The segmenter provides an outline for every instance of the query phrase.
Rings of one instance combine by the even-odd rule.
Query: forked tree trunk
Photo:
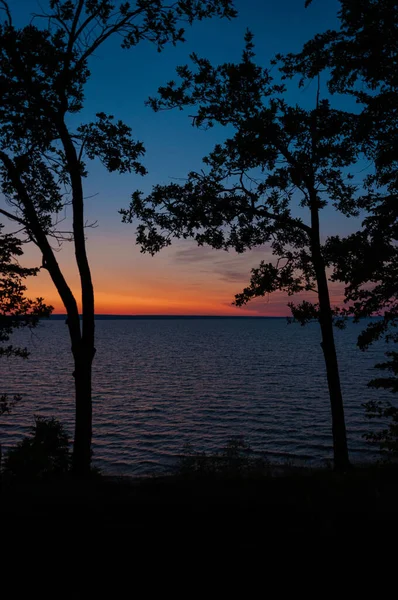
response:
[[[25,209],[26,214],[35,242],[41,251],[43,258],[43,267],[47,269],[67,311],[67,320],[75,366],[76,423],[73,456],[73,470],[80,475],[89,474],[91,463],[92,414],[91,378],[92,374],[92,362],[95,354],[94,341],[95,333],[94,310],[94,293],[91,275],[87,257],[84,230],[84,207],[80,165],[72,140],[62,119],[56,119],[66,154],[71,178],[73,194],[72,204],[73,208],[73,225],[76,261],[80,275],[82,298],[82,328],[80,322],[77,302],[63,275],[38,217],[35,207],[14,163],[4,152],[0,151],[0,158],[6,168],[10,179]]]
[[[94,295],[93,284],[87,254],[85,233],[84,210],[84,202],[80,160],[77,155],[73,140],[62,117],[57,122],[57,126],[64,149],[71,181],[72,192],[73,226],[75,253],[76,262],[80,276],[82,308],[82,322],[80,343],[72,348],[75,364],[76,419],[73,455],[73,471],[79,475],[89,474],[91,463],[92,415],[92,397],[91,393],[92,375],[92,364],[95,353],[94,341],[95,337],[94,304]]]

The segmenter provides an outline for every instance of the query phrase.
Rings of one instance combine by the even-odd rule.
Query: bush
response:
[[[242,437],[236,438],[231,438],[222,449],[214,454],[209,455],[204,452],[195,452],[190,444],[185,445],[177,467],[177,472],[181,475],[224,475],[234,477],[238,476],[257,475],[263,475],[268,472],[269,464],[267,460],[262,458],[252,458],[252,450]]]
[[[15,404],[21,400],[21,396],[19,395],[14,395],[12,399],[9,399],[9,397],[7,394],[3,394],[1,395],[0,396],[0,416],[10,413],[12,408],[16,405]]]
[[[35,416],[35,424],[31,429],[31,435],[26,437],[13,448],[9,450],[5,457],[3,473],[7,476],[28,479],[34,478],[43,479],[67,473],[70,469],[71,464],[70,443],[69,437],[62,424],[57,419]]]
[[[389,402],[372,401],[367,403],[363,404],[366,412],[366,416],[370,419],[376,418],[381,420],[386,423],[386,427],[376,432],[366,432],[363,436],[369,443],[378,445],[383,456],[390,459],[398,459],[398,408],[394,406]]]

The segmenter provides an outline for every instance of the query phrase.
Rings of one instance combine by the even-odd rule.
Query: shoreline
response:
[[[354,469],[345,475],[329,470],[285,473],[278,476],[222,475],[210,476],[184,475],[138,478],[114,476],[97,476],[87,480],[80,480],[69,478],[38,483],[30,482],[4,487],[0,497],[5,518],[1,527],[13,535],[25,535],[35,533],[40,522],[40,535],[73,535],[73,539],[101,539],[112,537],[115,541],[131,539],[136,543],[152,546],[156,543],[167,547],[177,540],[189,549],[208,542],[216,543],[227,551],[245,548],[254,548],[270,541],[301,541],[305,539],[333,539],[345,536],[367,539],[374,534],[378,540],[384,531],[390,534],[398,523],[398,465],[375,465],[368,469]]]

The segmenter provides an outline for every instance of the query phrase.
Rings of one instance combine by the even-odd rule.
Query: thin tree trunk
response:
[[[320,323],[322,335],[322,341],[321,345],[323,352],[325,361],[332,416],[332,424],[334,459],[334,466],[337,471],[346,471],[350,466],[348,450],[344,410],[339,371],[334,336],[333,325],[329,293],[325,271],[323,271],[322,281],[318,281],[320,313]]]
[[[77,351],[72,349],[75,362],[76,420],[75,425],[75,437],[73,453],[73,470],[80,475],[86,474],[90,471],[91,459],[92,422],[92,363],[96,351],[94,346],[95,336],[95,312],[93,283],[87,255],[85,234],[84,211],[84,203],[80,161],[77,155],[75,146],[63,119],[60,117],[56,122],[64,149],[71,181],[72,193],[73,226],[75,253],[76,261],[80,277],[82,297],[82,325],[81,344]]]
[[[73,470],[77,475],[82,476],[87,475],[90,471],[91,460],[92,422],[92,354],[85,352],[83,347],[75,355],[75,370],[74,374],[75,380],[76,414],[74,443],[72,464]]]
[[[13,162],[4,152],[0,152],[0,158],[7,169],[10,178],[24,206],[33,238],[43,255],[43,265],[48,271],[65,307],[68,316],[67,321],[75,364],[75,384],[76,402],[75,439],[73,454],[73,468],[80,474],[86,474],[90,470],[91,456],[92,423],[91,376],[92,361],[95,353],[94,342],[94,298],[92,282],[85,249],[82,189],[78,187],[79,172],[75,168],[74,177],[77,200],[74,204],[74,224],[76,257],[81,275],[82,289],[83,321],[81,332],[78,307],[74,296],[61,271],[49,242],[37,216],[36,210]]]
[[[321,347],[324,355],[331,408],[334,460],[334,466],[336,470],[345,471],[350,467],[343,402],[334,336],[332,312],[325,264],[322,254],[320,241],[319,210],[315,191],[311,203],[311,249],[318,289],[319,307],[319,322],[321,327],[322,339]]]

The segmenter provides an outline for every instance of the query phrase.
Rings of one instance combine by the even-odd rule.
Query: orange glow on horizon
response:
[[[123,288],[118,294],[119,283],[113,282],[112,287],[115,292],[105,292],[102,285],[97,285],[95,292],[95,313],[99,315],[103,314],[120,315],[148,315],[215,316],[288,316],[290,311],[287,306],[288,297],[283,294],[276,293],[268,300],[264,299],[257,305],[253,302],[246,307],[239,308],[232,305],[232,300],[236,291],[236,286],[232,286],[231,292],[227,287],[224,292],[214,291],[210,285],[208,290],[203,289],[199,292],[182,288],[169,290],[164,288],[155,296],[149,285],[147,290],[141,288],[139,293],[129,292]],[[40,276],[30,281],[27,294],[31,297],[43,297],[46,303],[52,305],[54,314],[65,314],[66,310],[51,281],[40,281]],[[72,288],[74,295],[78,299],[80,291]],[[78,300],[79,312],[81,312],[81,304]]]
[[[291,315],[287,304],[293,299],[283,292],[275,292],[268,297],[255,299],[240,309],[232,305],[235,295],[247,285],[251,268],[259,263],[259,256],[248,253],[242,256],[223,254],[214,250],[212,254],[203,250],[194,250],[206,260],[176,260],[171,250],[166,250],[155,258],[140,255],[136,250],[131,255],[121,250],[114,255],[110,242],[114,238],[104,238],[91,247],[91,263],[94,285],[96,314],[134,315],[251,316],[269,316],[282,317]],[[43,297],[45,302],[54,307],[53,314],[65,314],[66,310],[46,270],[41,270],[37,277],[30,278],[27,283],[27,295],[31,297]],[[65,277],[77,301],[80,313],[80,284],[71,246],[67,246],[57,257]],[[331,299],[333,304],[342,305],[343,288],[337,284],[331,284]],[[306,293],[295,296],[294,301],[299,302],[303,300],[316,301],[314,294]],[[40,261],[33,253],[29,258],[29,266]],[[197,256],[191,252],[187,259]]]
[[[233,306],[232,301],[237,290],[236,284],[225,284],[218,289],[214,289],[210,283],[207,289],[203,287],[198,291],[185,287],[183,281],[177,286],[164,286],[155,293],[150,284],[137,285],[137,290],[127,288],[115,280],[112,284],[112,293],[104,290],[105,285],[98,283],[95,287],[95,313],[99,315],[139,315],[223,316],[260,316],[285,317],[290,315],[290,310],[287,305],[292,299],[282,292],[276,292],[268,298],[259,298],[240,308]],[[52,283],[47,276],[47,281],[40,276],[30,280],[27,294],[31,297],[43,297],[46,303],[52,305],[54,314],[65,314],[66,311]],[[332,305],[341,305],[343,297],[339,290],[332,290],[331,297]],[[79,312],[81,312],[81,304],[79,300],[80,290],[71,288],[78,302]],[[315,301],[314,297],[306,295],[306,299]],[[303,299],[297,296],[295,302],[299,302]]]
[[[240,308],[221,302],[205,302],[201,303],[190,301],[165,301],[162,299],[155,299],[145,302],[131,298],[126,298],[122,301],[109,303],[105,300],[101,300],[101,294],[96,294],[95,311],[96,315],[125,315],[130,316],[139,315],[190,316],[270,316],[281,317],[289,315],[289,310],[287,306],[282,303],[270,303],[266,311]],[[60,300],[52,294],[42,294],[46,303],[53,305],[53,314],[66,314],[65,308]],[[81,312],[81,306],[79,302],[79,312]]]

